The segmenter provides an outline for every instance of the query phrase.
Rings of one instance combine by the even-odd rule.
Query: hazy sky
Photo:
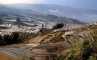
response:
[[[29,4],[41,3],[54,4],[61,5],[75,7],[82,8],[86,8],[93,9],[91,8],[96,9],[97,9],[97,0],[0,0],[0,3],[4,4],[8,4],[19,3],[31,3]]]

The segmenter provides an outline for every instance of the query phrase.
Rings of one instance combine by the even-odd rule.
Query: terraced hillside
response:
[[[0,52],[5,54],[6,55],[11,56],[9,57],[14,57],[18,58],[22,60],[22,59],[27,60],[65,60],[63,59],[70,60],[83,60],[94,59],[96,60],[97,53],[96,49],[97,49],[96,43],[97,45],[96,37],[97,39],[96,35],[97,37],[97,26],[95,25],[86,25],[88,26],[83,26],[77,29],[69,30],[60,29],[51,31],[52,32],[43,35],[39,35],[34,38],[30,39],[28,44],[21,44],[11,45],[3,47],[0,48]],[[14,58],[13,60],[15,60]]]

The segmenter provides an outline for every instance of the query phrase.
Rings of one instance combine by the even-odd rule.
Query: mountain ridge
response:
[[[13,18],[20,17],[31,17],[32,20],[32,17],[44,19],[48,20],[49,21],[58,22],[62,22],[67,23],[68,18],[67,17],[63,17],[51,14],[44,14],[44,13],[31,10],[27,9],[20,9],[13,7],[15,8],[6,6],[3,5],[2,7],[1,5],[2,9],[0,9],[0,17],[9,17]],[[72,18],[71,19],[70,18],[71,22],[76,23],[71,20],[75,20]],[[79,21],[77,21],[81,23],[83,22]],[[69,21],[68,23],[70,23]],[[3,6],[4,6],[4,7],[3,8]],[[40,19],[38,19],[38,20],[39,20]],[[76,18],[76,20],[77,20],[77,19]]]
[[[97,17],[96,18],[97,14],[97,10],[87,9],[80,9],[82,8],[78,9],[80,8],[75,8],[66,6],[62,6],[53,4],[9,4],[6,6],[13,7],[21,9],[27,9],[39,12],[46,14],[51,14],[59,16],[61,16],[65,17],[63,16],[67,17],[74,18],[84,22],[87,22],[88,19],[88,22],[96,21]]]

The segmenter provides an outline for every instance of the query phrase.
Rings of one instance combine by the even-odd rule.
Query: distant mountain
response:
[[[70,7],[57,5],[51,4],[11,4],[6,6],[17,8],[20,9],[27,9],[39,12],[46,14],[51,14],[59,16],[63,16],[73,18],[80,19],[78,20],[87,22],[96,21],[97,19],[97,10],[85,9],[79,9]]]
[[[23,18],[25,19],[25,18],[29,18],[30,17],[31,19],[40,20],[42,21],[42,20],[45,20],[45,21],[50,21],[50,22],[76,23],[76,24],[79,24],[80,23],[80,24],[83,24],[83,22],[79,21],[77,19],[73,19],[73,18],[61,17],[61,16],[52,15],[52,14],[45,14],[45,13],[39,11],[36,11],[36,10],[35,11],[31,9],[16,8],[16,7],[11,7],[14,6],[14,5],[11,5],[11,6],[10,5],[0,5],[0,18],[3,18],[4,21],[5,19],[7,20],[8,19],[10,20],[10,19],[16,19],[16,17],[20,17],[22,19]],[[18,6],[18,5],[15,5]],[[25,6],[26,7],[26,6]],[[77,22],[76,21],[77,21]],[[78,22],[78,23],[77,23]],[[20,24],[20,23],[19,24]]]

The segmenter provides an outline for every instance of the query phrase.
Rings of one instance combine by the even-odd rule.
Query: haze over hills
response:
[[[0,16],[2,18],[3,17],[3,19],[6,17],[7,19],[11,19],[12,20],[12,19],[15,19],[16,17],[24,18],[24,17],[27,18],[30,17],[31,19],[35,19],[35,20],[45,20],[45,21],[53,21],[53,22],[75,23],[75,24],[83,24],[83,22],[79,21],[76,18],[73,19],[73,18],[62,17],[61,15],[59,16],[59,15],[54,15],[54,14],[52,15],[52,14],[49,14],[49,12],[46,13],[45,9],[48,10],[48,8],[45,8],[45,9],[39,9],[39,11],[35,7],[39,8],[37,7],[38,5],[36,6],[36,4],[34,5],[31,4],[31,5],[28,5],[28,4],[26,5],[24,4],[24,5],[21,4],[19,4],[18,5],[16,4],[16,5],[2,5],[1,3],[0,8],[2,8],[2,9],[0,9]],[[23,6],[25,5],[26,8],[23,8]],[[40,4],[41,8],[44,8]],[[19,5],[21,6],[19,7]],[[30,8],[32,8],[30,9]],[[44,5],[43,5],[44,6]],[[28,8],[27,8],[28,7]],[[54,7],[53,7],[54,8]],[[33,8],[33,9],[32,9]]]
[[[92,9],[94,10],[90,9],[82,9],[74,8],[66,6],[63,6],[51,4],[8,4],[7,6],[20,9],[27,9],[35,11],[46,14],[51,14],[59,16],[63,16],[71,18],[73,18],[77,19],[81,21],[88,22],[96,21],[97,19],[97,10]]]

